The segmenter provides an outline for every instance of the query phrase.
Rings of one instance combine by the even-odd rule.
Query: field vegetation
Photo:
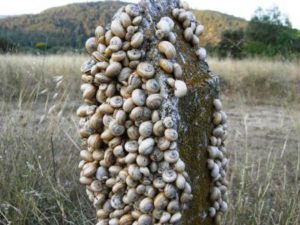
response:
[[[94,211],[84,192],[84,187],[78,183],[79,171],[77,167],[79,160],[80,143],[77,131],[78,119],[74,113],[81,102],[79,66],[88,57],[84,55],[54,55],[42,56],[20,55],[0,55],[1,83],[0,100],[0,225],[8,225],[74,225],[80,224],[87,225],[94,224]],[[230,127],[230,136],[227,142],[231,161],[229,177],[231,184],[229,200],[231,205],[223,224],[232,225],[300,225],[300,197],[299,193],[300,181],[300,117],[299,113],[300,91],[299,61],[286,62],[267,59],[219,60],[212,57],[209,61],[213,71],[220,75],[224,108],[228,112]]]

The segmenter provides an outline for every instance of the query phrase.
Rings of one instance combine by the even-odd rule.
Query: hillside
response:
[[[85,40],[92,35],[95,27],[99,24],[103,25],[109,21],[118,8],[126,4],[122,2],[90,2],[88,3],[81,3],[71,4],[59,7],[51,8],[44,11],[39,14],[31,15],[26,15],[4,18],[0,20],[0,38],[4,38],[17,44],[22,47],[34,47],[37,42],[46,42],[50,47],[59,48],[63,47],[82,48]],[[210,45],[215,46],[220,40],[221,33],[226,29],[233,27],[238,28],[247,26],[247,21],[242,19],[217,12],[211,11],[202,11],[194,10],[198,20],[204,24],[206,30],[202,38],[203,45]]]

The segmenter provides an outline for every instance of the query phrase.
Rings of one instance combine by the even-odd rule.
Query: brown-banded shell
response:
[[[153,133],[157,136],[163,136],[164,134],[165,128],[163,124],[163,121],[160,120],[156,122],[153,127]]]
[[[164,53],[164,54],[168,59],[172,59],[176,58],[177,53],[175,48],[173,44],[171,42],[167,41],[162,41],[158,44],[158,48],[160,52]]]

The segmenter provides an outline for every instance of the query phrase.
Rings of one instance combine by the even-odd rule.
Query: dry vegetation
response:
[[[77,121],[75,110],[81,101],[78,89],[80,82],[79,67],[85,56],[72,56],[0,56],[1,86],[0,97],[0,224],[31,225],[93,224],[93,212],[82,187],[78,182],[78,172],[77,168],[79,145],[79,139],[76,131]],[[226,225],[300,225],[300,198],[299,194],[300,156],[300,118],[299,111],[300,79],[298,62],[284,62],[256,59],[240,61],[209,59],[212,69],[221,76],[225,108],[229,115],[231,132],[227,145],[231,152],[231,167],[230,176],[231,184],[230,203],[231,207],[226,217]]]

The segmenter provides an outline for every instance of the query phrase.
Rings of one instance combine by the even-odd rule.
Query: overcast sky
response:
[[[214,10],[229,14],[236,16],[245,18],[250,19],[256,9],[260,6],[264,8],[269,8],[275,5],[279,7],[281,11],[287,15],[290,19],[292,23],[293,27],[300,29],[300,16],[299,9],[297,5],[295,0],[232,0],[186,0],[193,8]],[[0,0],[0,15],[10,15],[23,14],[38,13],[46,9],[51,7],[63,5],[75,2],[87,2],[82,0]],[[131,0],[131,2],[136,2],[139,0]]]

